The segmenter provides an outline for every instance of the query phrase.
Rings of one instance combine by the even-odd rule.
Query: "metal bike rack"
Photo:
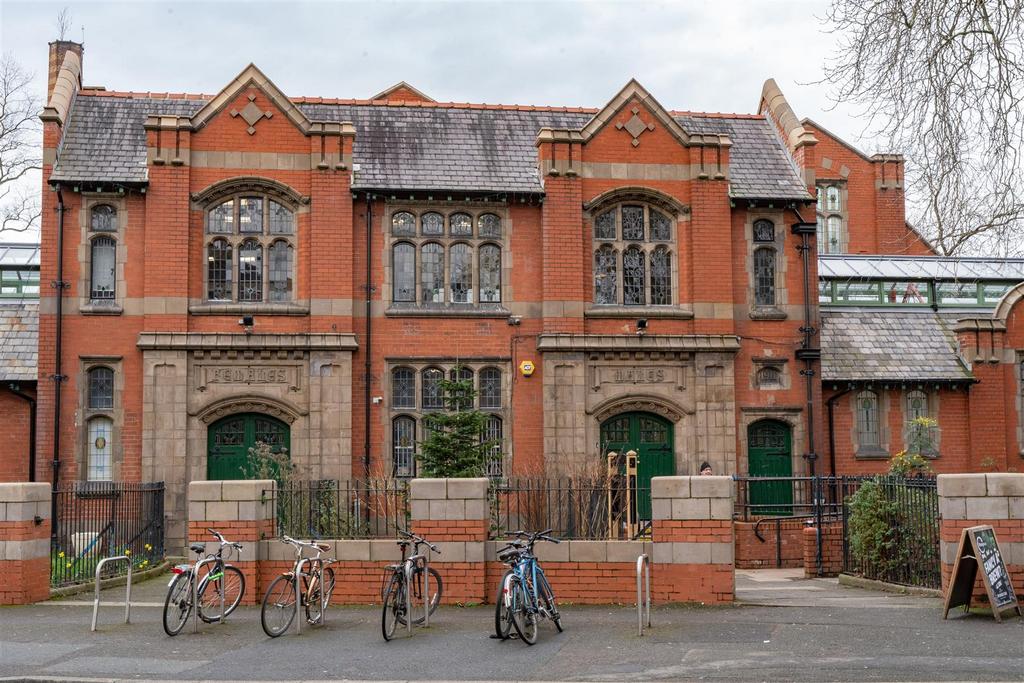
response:
[[[293,587],[295,595],[295,630],[296,634],[301,634],[301,594],[300,581],[304,565],[316,560],[321,562],[320,585],[319,589],[321,605],[320,615],[317,622],[320,626],[326,623],[326,615],[329,598],[325,589],[323,569],[334,562],[328,562],[315,558],[303,558],[298,561],[293,579]]]
[[[651,626],[651,618],[650,614],[651,602],[650,573],[650,562],[648,554],[642,554],[637,558],[636,570],[637,611],[638,627],[638,636],[642,636],[644,629],[644,611],[646,611],[646,624],[649,629]],[[644,602],[642,591],[641,577],[642,573],[645,580],[645,584],[646,590],[645,595],[646,599]]]
[[[410,637],[412,634],[413,623],[412,610],[412,598],[413,588],[412,584],[413,576],[417,563],[422,561],[425,578],[424,593],[424,626],[429,626],[430,599],[429,586],[430,584],[428,554],[416,555],[407,558],[405,566],[406,592],[406,610],[407,630]]]
[[[126,624],[130,623],[131,596],[132,580],[132,565],[130,557],[126,555],[119,555],[101,559],[97,564],[95,572],[95,588],[93,610],[91,626],[91,631],[95,632],[97,628],[98,616],[100,604],[100,582],[101,570],[107,562],[128,561],[128,567],[126,587],[124,622]]]
[[[217,561],[217,557],[209,557],[198,561],[192,568],[192,585],[193,607],[194,611],[193,616],[193,633],[198,633],[199,627],[199,598],[198,585],[200,580],[199,575],[200,567]],[[220,594],[221,606],[221,624],[226,621],[224,613],[224,587],[225,581],[222,581]]]

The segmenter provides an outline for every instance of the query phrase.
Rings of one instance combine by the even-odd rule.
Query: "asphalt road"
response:
[[[205,625],[193,636],[190,626],[176,638],[165,637],[160,625],[162,581],[139,585],[135,598],[146,605],[133,608],[132,625],[117,624],[121,613],[117,607],[104,608],[100,633],[89,633],[90,595],[27,607],[0,608],[0,676],[32,680],[57,677],[74,680],[104,678],[184,680],[562,680],[599,681],[624,680],[851,681],[1024,680],[1024,620],[1013,618],[998,624],[982,611],[942,621],[939,600],[894,596],[838,586],[834,581],[794,581],[781,575],[739,576],[739,598],[758,604],[714,608],[672,607],[654,609],[654,628],[642,638],[636,635],[636,611],[630,607],[563,607],[566,632],[558,635],[551,624],[544,623],[537,646],[490,639],[494,611],[490,607],[440,608],[429,627],[387,643],[380,636],[379,607],[331,608],[326,626],[306,628],[302,634],[269,639],[261,631],[257,608],[241,608],[223,625]]]

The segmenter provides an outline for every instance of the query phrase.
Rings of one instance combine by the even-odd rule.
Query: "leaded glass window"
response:
[[[90,299],[99,301],[115,299],[116,267],[116,242],[112,237],[102,236],[92,240],[90,247],[91,272],[90,293]]]
[[[860,449],[880,448],[879,407],[879,397],[874,391],[863,391],[856,395],[856,416],[857,438]]]
[[[228,200],[215,207],[208,212],[208,232],[218,234],[230,234],[234,232],[234,200]]]
[[[650,239],[653,241],[669,241],[671,238],[671,222],[667,215],[653,209],[649,209],[650,223]]]
[[[826,188],[826,210],[831,211],[839,211],[841,202],[840,197],[840,192],[838,187],[833,185]]]
[[[906,421],[905,446],[912,454],[919,454],[934,455],[937,447],[937,425],[927,420],[931,415],[928,395],[922,390],[911,390],[906,395]]]
[[[87,466],[87,480],[92,481],[111,481],[113,477],[112,448],[113,421],[107,417],[96,417],[88,420],[87,437],[88,441],[87,446],[88,455]]]
[[[264,228],[263,223],[263,199],[260,197],[242,197],[238,199],[239,205],[239,232],[244,234],[253,233],[262,233]]]
[[[443,303],[445,291],[444,280],[444,249],[440,244],[432,242],[423,245],[421,252],[421,294],[423,303]]]
[[[819,253],[841,253],[844,249],[844,227],[846,216],[846,212],[843,199],[844,187],[834,182],[830,184],[820,184],[817,189],[817,241]]]
[[[479,247],[479,265],[480,303],[499,303],[501,299],[501,250],[497,245],[486,244]]]
[[[392,234],[396,236],[415,236],[416,232],[416,221],[414,215],[408,212],[396,212],[392,217]]]
[[[416,422],[413,418],[406,416],[399,416],[392,421],[392,453],[393,477],[412,477],[415,473],[415,442]]]
[[[421,234],[428,236],[442,236],[444,233],[444,218],[442,214],[435,212],[429,212],[422,215],[421,220]]]
[[[643,305],[645,301],[645,258],[644,253],[639,247],[629,247],[623,253],[623,304],[628,305]]]
[[[271,448],[272,452],[280,452],[286,445],[286,440],[287,432],[285,427],[276,421],[257,418],[254,424],[254,436],[256,442],[265,444]]]
[[[392,370],[392,408],[415,408],[415,374],[412,368],[405,367],[399,367]]]
[[[393,284],[392,296],[394,302],[403,303],[412,303],[416,301],[415,262],[415,248],[413,244],[406,242],[398,242],[392,248],[392,258]]]
[[[269,230],[270,234],[276,234],[289,235],[294,233],[294,220],[293,213],[286,207],[272,200],[269,200]]]
[[[651,270],[651,305],[668,305],[672,303],[671,296],[671,261],[669,251],[664,247],[657,247],[651,254],[650,258]]]
[[[503,476],[503,423],[502,418],[496,415],[491,415],[485,424],[484,431],[482,437],[482,443],[490,444],[487,450],[487,456],[485,466],[485,476],[494,478]]]
[[[471,216],[465,213],[454,213],[449,216],[450,231],[450,235],[454,237],[473,236],[473,222]]]
[[[595,253],[595,304],[615,304],[617,295],[617,254],[613,247],[605,245]]]
[[[425,410],[435,410],[444,408],[444,400],[441,383],[444,377],[443,371],[438,368],[431,367],[423,370],[421,374],[421,407]]]
[[[754,222],[753,227],[753,238],[755,242],[766,242],[771,243],[775,241],[775,225],[769,220],[762,219]]]
[[[93,231],[106,232],[116,232],[118,228],[117,223],[117,211],[113,206],[106,204],[95,205],[91,210],[90,223],[90,228]]]
[[[472,249],[466,243],[456,243],[449,248],[450,289],[451,303],[463,304],[472,302]]]
[[[245,444],[245,421],[240,418],[221,423],[214,433],[214,444],[217,446],[240,446]]]
[[[208,299],[214,301],[230,301],[232,297],[232,247],[226,239],[217,239],[209,244],[208,249],[207,283],[208,289]]]
[[[612,240],[616,239],[616,223],[614,210],[609,210],[597,216],[595,220],[595,238],[602,239]]]
[[[640,443],[645,444],[662,444],[667,442],[666,425],[661,421],[645,417],[639,418],[639,429]]]
[[[269,301],[274,302],[286,302],[292,299],[292,272],[293,246],[282,240],[273,243],[268,251],[269,261]]]
[[[478,219],[478,236],[482,238],[500,238],[502,234],[501,223],[501,218],[495,214],[487,213],[481,215]]]
[[[88,399],[87,404],[89,409],[100,410],[108,410],[113,408],[114,382],[114,371],[110,368],[101,366],[90,369],[87,376]]]
[[[774,306],[776,302],[775,269],[776,252],[773,248],[761,247],[754,252],[754,282],[755,306]]]
[[[622,234],[622,239],[626,241],[644,241],[645,237],[644,220],[644,206],[621,206]]]
[[[480,370],[478,402],[481,409],[500,409],[502,404],[501,393],[501,372],[499,368],[489,367]]]
[[[257,240],[247,240],[241,244],[238,250],[238,269],[239,273],[238,286],[238,300],[244,302],[259,302],[263,300],[263,247]]]

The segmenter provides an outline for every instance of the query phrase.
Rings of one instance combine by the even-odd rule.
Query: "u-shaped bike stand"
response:
[[[412,635],[413,624],[412,609],[413,577],[417,563],[422,562],[424,578],[424,619],[423,626],[429,627],[430,605],[431,600],[429,589],[430,585],[429,562],[429,552],[407,558],[404,570],[406,583],[406,615],[408,636]]]
[[[95,572],[95,586],[93,610],[91,626],[91,631],[95,632],[97,628],[99,609],[101,603],[100,596],[100,581],[101,571],[104,565],[109,562],[126,561],[128,562],[125,603],[124,622],[126,624],[130,623],[131,596],[132,582],[132,563],[130,557],[126,555],[119,555],[101,559],[97,564]]]
[[[303,567],[308,563],[312,562],[314,558],[303,558],[298,562],[293,579],[293,584],[295,596],[295,634],[301,634],[301,579]],[[321,605],[320,613],[316,624],[321,625],[326,624],[326,618],[327,606],[329,599],[328,591],[324,588],[324,575],[323,570],[329,563],[324,563],[321,567],[319,592]]]
[[[644,611],[646,611],[646,624],[647,628],[651,628],[651,618],[650,614],[651,602],[650,573],[650,563],[648,554],[643,554],[638,557],[636,565],[637,616],[638,622],[638,636],[643,636],[644,628]],[[646,586],[645,601],[643,601],[641,579],[642,571]]]
[[[192,584],[193,610],[193,633],[198,633],[199,627],[199,592],[198,588],[200,581],[200,567],[217,561],[218,557],[209,557],[198,561],[193,567],[191,576]],[[225,604],[225,588],[226,580],[222,580],[220,594],[220,624],[226,623]]]

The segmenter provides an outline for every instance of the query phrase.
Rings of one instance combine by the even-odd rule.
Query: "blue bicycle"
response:
[[[500,584],[496,604],[495,626],[497,636],[502,639],[508,639],[512,626],[521,640],[529,645],[536,644],[539,620],[545,618],[552,620],[559,632],[563,631],[554,594],[534,553],[534,545],[538,540],[556,543],[561,541],[547,535],[551,529],[540,532],[529,533],[517,530],[511,534],[523,540],[510,543],[498,553],[499,558],[510,566]]]

